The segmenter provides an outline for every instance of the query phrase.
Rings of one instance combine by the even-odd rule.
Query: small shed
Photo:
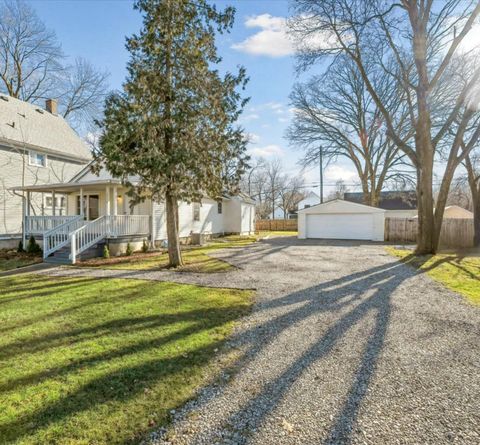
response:
[[[385,210],[378,208],[357,203],[337,199],[303,209],[298,211],[298,239],[305,239],[314,238],[323,239],[364,240],[380,241],[384,241],[384,232]]]
[[[453,206],[447,206],[444,211],[444,219],[473,219],[474,217],[473,212],[470,211],[466,209],[456,205],[451,205]]]

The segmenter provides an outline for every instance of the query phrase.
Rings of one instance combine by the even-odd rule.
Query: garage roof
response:
[[[298,214],[306,214],[329,213],[383,213],[387,212],[383,209],[353,202],[339,199],[336,199],[329,201],[306,208],[297,211]]]

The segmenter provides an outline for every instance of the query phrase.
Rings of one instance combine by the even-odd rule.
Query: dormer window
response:
[[[40,152],[30,151],[29,154],[29,164],[33,166],[44,167],[48,166],[47,165],[47,158],[46,154],[38,153]]]

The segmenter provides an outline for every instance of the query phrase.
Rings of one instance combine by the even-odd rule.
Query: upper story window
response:
[[[32,165],[42,167],[46,167],[47,165],[47,156],[48,155],[33,151],[29,151],[29,161],[30,165]]]
[[[218,201],[217,206],[217,210],[218,214],[222,214],[223,210],[223,205],[222,201]]]
[[[201,204],[197,202],[194,202],[193,205],[193,221],[200,221],[200,208]]]

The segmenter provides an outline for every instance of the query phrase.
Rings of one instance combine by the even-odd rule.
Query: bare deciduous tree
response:
[[[284,215],[284,219],[287,219],[289,214],[297,210],[298,208],[298,203],[305,198],[305,191],[304,180],[299,176],[295,176],[287,179],[284,186],[280,188],[279,195],[279,203],[278,207],[282,210]]]
[[[330,57],[334,63],[340,55],[346,55],[355,63],[369,93],[382,114],[387,130],[387,135],[410,159],[416,170],[419,224],[417,252],[421,254],[433,253],[437,250],[444,209],[450,185],[456,168],[465,158],[480,137],[480,125],[466,138],[466,129],[474,118],[477,110],[471,98],[474,89],[480,78],[480,66],[473,64],[459,76],[451,69],[459,53],[459,47],[471,31],[480,14],[480,2],[458,0],[440,1],[402,0],[398,2],[385,2],[381,0],[293,0],[295,16],[289,25],[297,39],[305,40],[319,34],[328,35],[330,45],[312,47],[303,46],[298,58],[299,69],[306,69],[320,59]],[[413,138],[406,138],[396,129],[394,116],[375,87],[375,79],[380,73],[389,75],[397,81],[408,108],[409,124],[413,130]],[[446,161],[445,171],[434,212],[433,191],[434,160],[441,147]],[[442,143],[447,133],[454,127],[448,150]]]
[[[48,30],[32,8],[23,1],[6,0],[1,3],[0,8],[0,77],[2,81],[2,87],[10,96],[31,102],[40,99],[44,99],[51,96],[56,89],[58,78],[63,70],[63,55],[61,47],[54,32]]]
[[[413,173],[407,158],[386,134],[382,113],[369,94],[357,67],[351,60],[343,56],[322,76],[314,76],[308,83],[296,85],[291,95],[292,104],[296,111],[295,118],[287,133],[291,145],[304,147],[305,154],[301,162],[305,167],[318,162],[319,145],[323,147],[323,156],[327,161],[343,157],[352,161],[360,180],[365,204],[377,206],[380,193],[388,181]],[[408,137],[409,130],[406,125],[406,115],[403,104],[402,96],[397,94],[396,81],[388,76],[384,75],[375,79],[375,87],[387,107],[396,118],[395,126],[398,132]]]
[[[465,165],[467,172],[468,183],[470,188],[474,218],[474,246],[480,246],[480,152],[476,153],[470,153],[465,160]]]
[[[31,6],[21,0],[1,0],[0,5],[0,91],[19,99],[29,102],[41,104],[48,98],[59,98],[59,111],[77,130],[84,130],[92,121],[100,117],[108,87],[107,83],[108,73],[97,70],[88,62],[79,57],[72,66],[64,66],[65,58],[60,45],[54,32],[47,29]]]
[[[345,183],[342,179],[338,179],[340,180],[337,180],[335,185],[335,189],[329,193],[327,199],[331,200],[336,199],[342,199],[344,198],[344,194],[348,192],[349,190]]]
[[[62,76],[59,88],[59,101],[61,106],[60,111],[64,118],[68,118],[74,127],[79,128],[87,122],[100,117],[103,110],[103,106],[108,90],[108,82],[109,73],[105,71],[100,71],[93,67],[91,63],[86,60],[81,58],[77,58],[73,66],[67,68],[64,72]]]
[[[286,218],[289,212],[296,210],[299,201],[303,200],[304,194],[304,180],[299,176],[290,176],[285,173],[282,163],[279,159],[267,160],[261,158],[253,161],[252,165],[242,178],[241,187],[243,191],[251,196],[256,202],[256,215],[258,219],[274,218],[276,209],[282,209],[284,218]]]

